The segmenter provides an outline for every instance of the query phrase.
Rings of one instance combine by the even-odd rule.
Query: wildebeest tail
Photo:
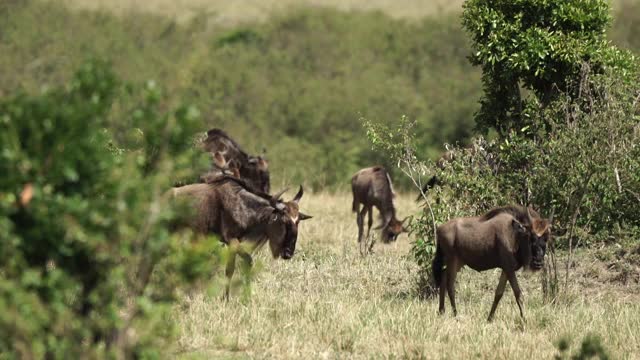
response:
[[[356,174],[352,177],[351,181],[352,189],[352,199],[353,197],[352,204],[352,211],[357,213],[358,211],[359,213],[359,204],[356,200],[356,182],[357,174]]]
[[[434,285],[437,289],[440,285],[444,271],[444,255],[439,244],[438,244],[436,248],[436,252],[432,264],[432,271],[434,279],[435,284]]]

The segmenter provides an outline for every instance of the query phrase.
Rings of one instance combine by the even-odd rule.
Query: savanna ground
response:
[[[453,359],[474,358],[511,359],[534,358],[549,359],[558,353],[555,344],[562,338],[570,340],[572,350],[577,349],[585,335],[592,333],[600,336],[612,359],[640,359],[640,289],[637,267],[628,272],[616,271],[616,259],[578,253],[570,280],[571,285],[566,298],[554,305],[543,303],[540,274],[519,272],[518,276],[525,295],[526,323],[522,323],[510,288],[505,294],[492,323],[486,321],[499,275],[498,270],[477,273],[467,269],[460,272],[457,289],[458,317],[452,317],[448,301],[446,316],[437,316],[437,298],[420,300],[415,291],[416,266],[409,255],[411,239],[404,235],[391,245],[375,244],[373,256],[361,257],[356,244],[357,228],[349,194],[306,194],[302,201],[302,209],[315,217],[301,225],[296,255],[291,261],[272,261],[266,248],[256,256],[262,267],[252,286],[251,297],[244,297],[237,292],[227,304],[217,296],[195,295],[185,297],[181,306],[176,309],[175,318],[181,333],[175,354],[179,358],[400,358]],[[420,210],[410,195],[401,195],[396,201],[400,217]]]

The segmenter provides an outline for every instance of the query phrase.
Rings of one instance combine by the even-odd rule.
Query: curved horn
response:
[[[530,224],[533,224],[533,218],[530,211],[531,210],[529,206],[527,206],[527,213],[528,219]]]
[[[298,192],[295,196],[292,201],[296,203],[298,203],[301,198],[303,195],[303,188],[301,184]]]
[[[284,189],[272,196],[272,198],[276,201],[278,201],[283,194],[289,190],[289,188],[286,188]]]
[[[378,230],[386,227],[391,221],[392,217],[385,217],[380,225],[374,228],[374,230]]]

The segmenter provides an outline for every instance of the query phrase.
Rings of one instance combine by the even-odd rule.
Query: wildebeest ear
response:
[[[298,203],[301,198],[303,195],[303,188],[301,184],[298,192],[295,196],[292,201],[296,203]]]
[[[213,155],[213,159],[215,166],[217,166],[219,168],[226,168],[227,164],[227,163],[223,155],[218,151],[216,151]]]
[[[261,157],[259,157],[257,166],[258,166],[259,169],[263,171],[267,171],[268,169],[268,161],[265,159]]]
[[[301,212],[299,212],[299,219],[300,221],[310,219],[314,216],[307,215]]]
[[[533,230],[537,236],[541,236],[546,232],[547,232],[550,226],[550,223],[545,219],[535,219],[534,223],[533,224]]]
[[[512,219],[512,226],[515,231],[521,233],[526,233],[526,229],[520,222],[515,219]]]

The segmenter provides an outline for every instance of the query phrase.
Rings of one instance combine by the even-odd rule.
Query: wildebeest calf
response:
[[[387,171],[381,165],[362,169],[353,175],[351,183],[353,196],[352,211],[357,213],[358,237],[358,241],[361,253],[364,254],[367,250],[367,241],[369,240],[371,227],[373,222],[372,217],[373,207],[378,208],[382,222],[376,229],[381,229],[381,238],[384,243],[395,241],[398,235],[405,231],[403,224],[406,219],[399,221],[396,217],[396,210],[393,203],[394,193],[391,179]],[[366,242],[362,241],[364,226],[364,217],[368,214],[368,224]],[[369,250],[374,246],[372,241]],[[359,205],[363,205],[361,210]]]
[[[227,133],[220,129],[215,128],[207,131],[207,136],[202,145],[205,151],[211,153],[214,157],[214,171],[216,166],[215,154],[217,153],[224,157],[229,171],[236,173],[245,181],[245,183],[255,191],[266,193],[270,193],[270,184],[269,165],[267,159],[262,156],[256,156],[247,154],[240,146],[237,142],[232,139]]]
[[[437,248],[432,267],[436,287],[440,287],[439,302],[439,311],[443,314],[445,310],[444,297],[447,290],[454,315],[457,314],[455,299],[455,282],[457,273],[464,264],[478,272],[499,267],[502,271],[492,307],[488,319],[490,321],[504,292],[507,279],[512,287],[522,317],[524,320],[521,292],[516,276],[516,271],[522,267],[528,267],[536,271],[543,267],[547,241],[549,237],[550,223],[528,208],[517,206],[507,206],[494,209],[480,217],[457,218],[437,227]]]
[[[274,258],[290,259],[294,255],[297,239],[299,222],[311,218],[299,211],[299,201],[303,194],[302,185],[296,195],[291,201],[285,202],[278,199],[284,191],[272,197],[262,193],[255,193],[252,188],[243,181],[234,177],[222,175],[209,183],[192,184],[173,189],[173,195],[180,199],[186,199],[191,202],[195,209],[190,225],[195,232],[205,234],[217,234],[223,242],[238,248],[238,254],[251,265],[251,252],[236,246],[236,242],[250,242],[253,248],[259,247],[268,241],[271,252]],[[235,254],[231,255],[225,271],[229,282],[235,270]],[[226,285],[225,298],[229,296],[229,284]]]

